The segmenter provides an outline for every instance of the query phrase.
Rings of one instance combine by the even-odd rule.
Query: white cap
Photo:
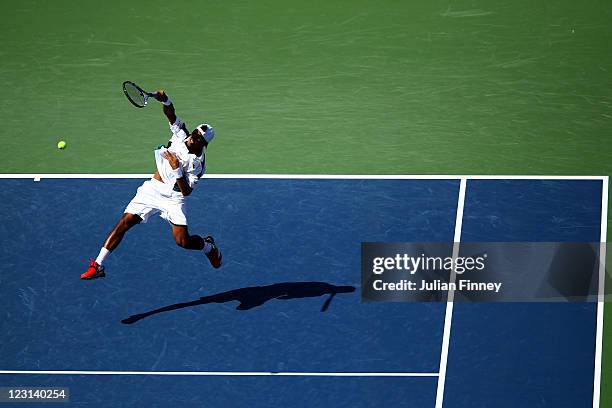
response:
[[[214,128],[211,126],[205,123],[201,124],[197,127],[197,128],[201,136],[202,135],[204,139],[208,144],[215,136]]]

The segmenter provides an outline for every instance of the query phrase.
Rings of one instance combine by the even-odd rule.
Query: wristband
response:
[[[182,171],[182,167],[179,165],[180,166],[176,169],[172,169],[171,171],[171,175],[177,179],[181,177],[182,177],[183,173]]]
[[[167,96],[167,100],[161,103],[164,104],[162,105],[168,106],[172,104],[172,102],[170,98],[168,97]]]

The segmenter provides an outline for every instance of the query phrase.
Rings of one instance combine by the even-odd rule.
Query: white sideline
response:
[[[435,408],[442,408],[444,396],[445,381],[447,368],[452,320],[454,302],[454,290],[450,289],[448,292],[446,307],[440,364],[437,388]],[[455,224],[453,249],[451,258],[456,259],[459,254],[459,250],[460,242],[465,199],[466,185],[467,179],[461,178],[460,185]],[[453,267],[450,275],[449,282],[452,286],[456,280],[456,274]]]
[[[607,243],[607,230],[608,196],[608,177],[604,177],[602,189],[602,209],[601,213],[600,244],[599,286],[597,310],[595,364],[594,371],[593,405],[593,408],[599,408],[600,404],[601,386],[602,355],[603,339],[604,318],[605,302],[604,304],[605,287],[606,251]]]

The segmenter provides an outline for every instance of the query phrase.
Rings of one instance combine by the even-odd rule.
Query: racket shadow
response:
[[[286,300],[330,295],[321,308],[321,312],[326,311],[335,295],[339,293],[351,293],[355,291],[355,286],[338,286],[323,282],[285,282],[264,286],[260,286],[241,288],[207,296],[205,296],[193,301],[174,304],[166,306],[143,313],[133,315],[121,321],[124,324],[133,324],[145,318],[161,313],[213,303],[224,303],[234,301],[239,301],[236,310],[249,310],[260,306],[273,299]]]

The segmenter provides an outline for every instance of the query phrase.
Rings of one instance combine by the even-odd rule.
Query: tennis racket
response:
[[[135,106],[139,108],[146,107],[149,97],[154,97],[156,93],[147,92],[134,83],[130,81],[125,81],[123,84],[123,89],[124,93],[129,101]]]

